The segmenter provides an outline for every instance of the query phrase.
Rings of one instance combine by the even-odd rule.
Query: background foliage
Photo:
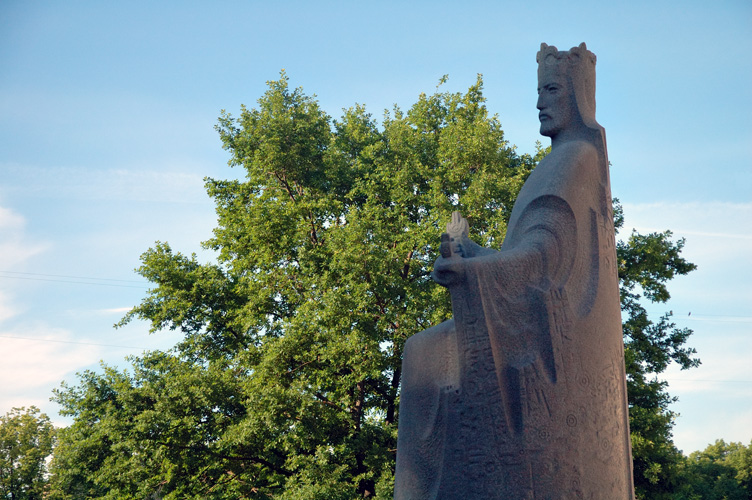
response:
[[[237,119],[224,112],[216,126],[233,167],[244,170],[245,180],[206,179],[207,192],[215,200],[218,225],[205,247],[216,251],[217,262],[201,263],[161,242],[143,254],[139,273],[155,285],[143,300],[121,321],[148,320],[153,331],[178,330],[183,338],[170,352],[150,352],[132,359],[128,372],[104,366],[101,373],[84,372],[76,385],[63,385],[54,396],[75,423],[62,431],[52,465],[51,498],[245,498],[312,499],[391,498],[397,429],[401,356],[406,338],[451,316],[448,293],[429,279],[440,235],[453,210],[460,210],[470,221],[472,239],[485,246],[500,246],[517,192],[546,151],[538,145],[535,155],[519,154],[505,140],[498,117],[487,114],[480,79],[464,93],[423,94],[407,112],[394,108],[378,125],[362,106],[353,106],[335,121],[300,89],[290,89],[284,72],[251,110],[243,107]],[[697,364],[685,342],[691,331],[675,328],[668,314],[654,323],[640,301],[666,302],[668,281],[695,268],[681,257],[682,241],[674,242],[669,233],[635,234],[618,244],[636,487],[642,498],[659,498],[676,488],[683,459],[671,442],[671,397],[654,376],[674,361],[687,368]],[[616,225],[624,223],[617,203]]]
[[[46,483],[46,460],[52,452],[55,440],[55,431],[48,417],[35,407],[14,408],[0,418],[0,499],[23,500],[42,499],[45,491]]]
[[[682,465],[682,484],[675,498],[679,500],[745,500],[752,497],[752,441],[749,446],[745,446],[741,443],[726,443],[721,439],[712,444],[703,451],[692,453]]]

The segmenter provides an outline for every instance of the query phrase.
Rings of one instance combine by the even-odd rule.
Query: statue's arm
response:
[[[549,260],[547,256],[555,243],[555,238],[547,231],[542,228],[528,235],[522,243],[512,248],[496,251],[479,247],[476,256],[464,258],[454,254],[448,258],[439,256],[434,265],[433,278],[439,284],[446,287],[460,285],[466,281],[468,273],[481,273],[485,269],[493,268],[505,274],[508,285],[518,282],[536,282],[540,280],[544,272],[545,263]]]
[[[481,256],[495,254],[499,252],[492,248],[484,247],[480,245],[468,238],[466,238],[463,243],[463,247],[467,248],[467,252],[466,256],[473,257],[477,257]]]

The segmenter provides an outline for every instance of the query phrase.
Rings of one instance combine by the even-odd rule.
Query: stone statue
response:
[[[468,239],[468,222],[455,212],[442,238],[441,254],[434,266],[434,280],[450,290],[454,318],[409,338],[404,353],[395,490],[396,500],[628,499],[634,498],[614,229],[604,128],[595,121],[595,56],[583,44],[564,52],[543,43],[537,56],[540,132],[552,139],[552,150],[530,175],[514,205],[505,240],[498,251],[481,247]]]

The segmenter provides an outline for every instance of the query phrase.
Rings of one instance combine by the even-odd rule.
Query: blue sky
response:
[[[597,54],[597,118],[607,131],[613,193],[624,202],[628,230],[669,230],[686,239],[685,255],[700,269],[671,283],[672,299],[667,306],[649,307],[655,315],[673,309],[677,325],[695,329],[689,344],[697,348],[704,365],[691,371],[668,370],[669,391],[680,398],[674,441],[687,453],[720,438],[749,443],[752,437],[752,273],[748,260],[752,250],[752,94],[747,90],[752,79],[752,5],[749,1],[573,2],[346,2],[41,2],[5,1],[0,6],[0,354],[0,415],[15,406],[36,404],[63,425],[48,397],[63,379],[74,383],[77,370],[96,369],[100,360],[126,369],[125,357],[152,348],[167,348],[177,340],[171,331],[150,336],[141,322],[116,331],[111,326],[145,295],[148,286],[133,273],[141,253],[158,241],[168,241],[174,249],[212,259],[200,246],[215,225],[213,206],[203,190],[203,177],[235,177],[213,127],[222,108],[236,114],[243,103],[251,107],[284,67],[293,84],[318,97],[321,106],[336,119],[343,109],[362,102],[378,119],[395,104],[407,108],[421,92],[431,93],[444,73],[450,75],[444,90],[465,90],[482,72],[490,111],[499,115],[508,140],[522,152],[532,152],[538,136],[535,55],[542,41],[566,49],[583,41]]]

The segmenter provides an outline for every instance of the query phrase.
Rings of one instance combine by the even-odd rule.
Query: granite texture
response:
[[[634,499],[614,229],[604,128],[595,122],[595,57],[583,44],[566,52],[543,44],[538,55],[540,133],[552,138],[552,151],[530,175],[515,203],[504,242],[499,251],[481,247],[469,240],[467,222],[456,212],[442,237],[441,254],[434,267],[434,280],[450,290],[454,318],[409,338],[404,353],[395,490],[396,500],[443,499]]]

